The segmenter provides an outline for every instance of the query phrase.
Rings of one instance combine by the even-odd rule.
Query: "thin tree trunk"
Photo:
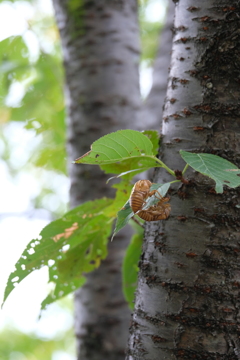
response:
[[[122,128],[135,128],[137,116],[140,106],[140,98],[138,73],[139,51],[139,37],[137,13],[137,2],[133,0],[126,0],[106,1],[102,0],[84,1],[53,0],[57,22],[61,36],[66,77],[66,91],[68,114],[68,151],[69,163],[81,155],[89,151],[91,143],[105,134]],[[129,309],[123,298],[121,282],[121,261],[130,236],[127,231],[119,236],[110,244],[108,257],[94,273],[88,274],[88,282],[83,288],[76,292],[75,303],[76,332],[78,353],[78,360],[112,359],[117,360],[123,359],[126,344],[130,315]],[[77,165],[70,165],[69,171],[71,180],[70,197],[70,206],[74,207],[87,200],[111,195],[110,187],[105,183],[107,178],[98,167]]]
[[[171,197],[172,214],[168,220],[147,224],[144,244],[140,267],[139,281],[134,314],[131,326],[127,359],[131,360],[186,359],[240,359],[239,326],[239,296],[240,210],[236,207],[239,196],[239,189],[224,189],[224,194],[216,194],[211,179],[189,170],[190,185],[172,186]],[[180,0],[176,5],[175,29],[170,76],[163,122],[162,160],[172,169],[183,169],[184,164],[179,155],[179,149],[195,152],[203,152],[215,154],[227,159],[239,166],[240,160],[240,142],[239,69],[240,65],[239,58],[240,39],[239,26],[240,10],[238,2],[229,4],[227,0],[203,0],[197,4],[192,0]],[[155,182],[165,182],[174,180],[162,171],[156,174]]]

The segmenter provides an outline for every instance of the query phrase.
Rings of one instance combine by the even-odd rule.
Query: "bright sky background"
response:
[[[0,301],[2,301],[5,285],[8,277],[20,255],[30,240],[38,236],[39,232],[49,221],[48,214],[38,212],[39,218],[31,218],[33,211],[30,204],[31,198],[37,196],[39,189],[36,179],[26,172],[22,172],[12,181],[4,161],[0,160],[1,185],[0,190],[0,244],[1,248],[0,257]],[[42,338],[52,338],[60,331],[73,326],[73,316],[60,308],[58,304],[53,304],[43,313],[42,318],[38,321],[40,304],[48,292],[47,282],[48,278],[47,269],[44,268],[28,276],[10,295],[0,314],[0,329],[9,324],[13,325],[23,332],[34,332]],[[52,5],[50,0],[38,0],[38,8],[34,9],[29,2],[19,1],[12,3],[7,1],[0,4],[0,41],[10,36],[17,35],[23,35],[26,43],[29,46],[33,60],[38,54],[38,42],[32,32],[28,30],[28,21],[39,12],[53,13]],[[12,162],[19,164],[27,160],[28,149],[35,147],[36,137],[29,131],[16,124],[10,124],[5,131],[9,132],[9,136],[12,140],[13,155]],[[153,21],[161,20],[165,14],[165,0],[152,0],[149,4],[146,16]],[[147,94],[151,86],[151,70],[143,67],[141,69],[141,76],[140,83],[143,96]],[[68,195],[69,181],[63,177],[56,179],[59,189],[58,196],[67,203]],[[8,99],[9,105],[19,101],[23,95],[22,86],[12,89]],[[59,354],[54,360],[73,360],[70,356]],[[0,157],[1,155],[1,141],[0,143]]]
[[[41,211],[35,212],[31,205],[31,199],[37,196],[39,192],[39,185],[36,176],[34,177],[26,171],[21,171],[13,180],[9,174],[7,167],[3,160],[0,160],[1,185],[0,190],[0,244],[1,248],[0,257],[0,302],[2,302],[5,287],[9,274],[14,270],[14,266],[29,241],[39,236],[39,232],[50,221],[48,212]],[[52,338],[69,328],[73,328],[73,314],[63,309],[56,303],[43,312],[40,321],[38,318],[41,301],[45,298],[49,291],[47,267],[31,274],[12,292],[0,313],[0,330],[7,326],[13,326],[25,333],[34,333],[44,340]],[[49,0],[40,0],[37,9],[33,9],[30,3],[19,1],[15,3],[6,2],[0,3],[0,41],[10,36],[17,35],[23,35],[26,43],[31,50],[32,59],[38,55],[38,42],[32,32],[28,30],[28,21],[39,12],[53,13],[52,5]],[[6,136],[11,142],[12,156],[10,160],[11,164],[19,167],[27,161],[29,150],[34,148],[39,140],[35,136],[33,132],[24,129],[20,123],[10,123],[4,130]],[[67,204],[68,198],[69,181],[63,176],[55,175],[53,185],[58,188],[58,196]],[[21,86],[11,89],[8,101],[10,105],[18,102],[23,95],[23,90]],[[53,360],[74,360],[71,355],[64,353],[59,353],[53,355]],[[41,174],[41,180],[49,182],[49,177],[53,180],[51,174]],[[2,148],[2,144],[0,139],[0,156]]]

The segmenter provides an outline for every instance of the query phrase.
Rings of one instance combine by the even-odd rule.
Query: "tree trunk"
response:
[[[66,91],[68,114],[68,151],[69,163],[81,155],[89,151],[91,143],[107,133],[126,128],[135,128],[137,118],[141,103],[139,88],[138,70],[139,56],[139,37],[137,13],[137,2],[133,0],[118,0],[114,1],[94,0],[77,1],[61,0],[53,0],[58,27],[60,31],[66,76]],[[128,307],[123,298],[121,282],[121,261],[130,236],[127,231],[122,233],[110,244],[108,257],[94,273],[88,274],[88,280],[86,285],[76,293],[75,299],[76,335],[77,339],[78,359],[85,360],[113,359],[118,360],[123,359],[126,345],[130,314]],[[69,170],[71,182],[70,195],[70,206],[74,207],[85,201],[106,196],[111,196],[112,192],[106,182],[107,176],[97,167],[85,165],[70,165]]]
[[[240,210],[236,207],[239,195],[239,189],[230,189],[226,187],[223,194],[216,194],[212,180],[193,171],[188,171],[188,176],[191,181],[189,185],[172,186],[171,195],[172,214],[167,221],[147,223],[139,276],[139,281],[133,318],[131,326],[127,359],[161,360],[178,359],[240,359],[239,322],[239,296]],[[227,0],[203,0],[197,4],[192,0],[181,0],[176,3],[175,28],[170,76],[164,113],[161,158],[172,169],[183,169],[184,164],[179,155],[180,149],[198,153],[203,152],[219,155],[239,166],[240,160],[240,148],[239,65],[240,34],[239,29],[240,8],[238,2],[229,4]],[[155,182],[165,182],[174,180],[161,170],[155,177]]]

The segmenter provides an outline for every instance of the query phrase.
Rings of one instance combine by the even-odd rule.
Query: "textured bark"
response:
[[[87,0],[83,1],[65,0],[54,0],[57,23],[60,30],[66,76],[66,95],[68,111],[68,157],[73,160],[88,151],[91,143],[108,132],[119,130],[119,127],[124,128],[135,127],[136,116],[141,104],[140,102],[138,72],[139,54],[139,37],[137,15],[137,5],[135,0],[126,1],[122,0]],[[75,206],[82,202],[102,195],[101,189],[96,186],[96,177],[100,179],[105,194],[110,188],[99,178],[105,175],[96,167],[71,165],[69,170],[71,181],[70,198],[71,206]]]
[[[140,266],[139,281],[134,314],[131,326],[127,359],[149,359],[153,360],[164,359],[216,359],[221,360],[240,359],[239,280],[240,268],[239,264],[240,242],[240,210],[236,207],[239,197],[239,189],[224,188],[224,194],[216,194],[211,180],[193,171],[188,171],[188,176],[191,181],[190,185],[172,186],[171,195],[172,213],[167,221],[147,223],[142,256]],[[239,60],[240,38],[239,25],[240,11],[239,2],[229,2],[225,0],[203,0],[197,4],[192,0],[181,0],[176,3],[175,28],[170,76],[164,113],[161,159],[172,169],[182,169],[184,164],[179,155],[180,149],[196,152],[212,153],[223,157],[240,166],[240,151]],[[155,182],[172,181],[171,176],[162,172],[155,176]]]
[[[60,31],[66,76],[66,92],[68,115],[68,151],[69,163],[89,150],[91,143],[105,134],[123,128],[135,128],[137,116],[140,106],[140,99],[138,73],[139,51],[139,38],[137,14],[137,4],[135,0],[87,0],[83,1],[65,0],[53,0],[58,27]],[[106,359],[123,360],[126,343],[130,312],[122,296],[121,275],[121,261],[130,236],[127,231],[117,238],[109,245],[109,255],[96,272],[89,274],[87,284],[76,293],[75,302],[76,331],[78,354],[78,358],[82,360]],[[71,183],[70,194],[70,206],[74,207],[85,201],[111,195],[110,187],[106,183],[106,176],[98,167],[77,165],[70,165],[69,171]]]
[[[168,79],[171,56],[172,45],[173,31],[173,20],[175,7],[173,1],[169,0],[167,14],[164,26],[160,34],[159,39],[159,45],[157,54],[156,58],[154,62],[152,87],[148,96],[143,105],[142,111],[140,113],[138,125],[143,129],[155,129],[159,130],[161,124],[164,101],[166,94]]]

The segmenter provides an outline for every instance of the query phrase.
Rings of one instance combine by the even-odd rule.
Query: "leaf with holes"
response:
[[[84,282],[84,278],[82,274],[91,271],[99,266],[101,260],[105,258],[107,254],[107,248],[108,238],[111,232],[111,223],[108,218],[104,213],[114,200],[105,198],[87,202],[66,213],[62,218],[52,222],[43,229],[40,234],[41,238],[32,240],[27,246],[15,266],[16,270],[10,274],[5,291],[4,298],[4,303],[16,284],[21,282],[25,277],[35,270],[39,269],[44,266],[49,266],[49,281],[55,283],[55,291],[44,300],[43,307],[77,289]]]
[[[228,161],[220,157],[215,155],[202,153],[198,154],[187,152],[181,150],[180,154],[185,161],[195,170],[213,179],[216,183],[215,189],[217,193],[223,193],[223,186],[226,185],[229,187],[234,188],[240,186],[240,178],[238,175],[238,171],[235,172],[235,170],[239,170],[235,165]]]
[[[90,221],[81,233],[81,242],[72,247],[63,254],[62,258],[56,261],[56,269],[49,269],[49,280],[54,282],[55,278],[56,285],[54,292],[47,297],[48,301],[54,302],[61,297],[66,295],[70,292],[75,291],[79,286],[85,282],[85,278],[81,274],[90,272],[97,268],[100,264],[102,260],[106,258],[107,254],[107,248],[108,238],[111,232],[111,224],[108,224],[107,219],[104,215],[99,215]],[[42,309],[46,304],[46,298],[42,304]]]

